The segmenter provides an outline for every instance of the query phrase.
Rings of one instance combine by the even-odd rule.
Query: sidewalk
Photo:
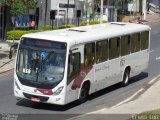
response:
[[[145,20],[144,24],[149,24],[147,25],[153,24],[159,22],[160,22],[160,14],[156,13],[150,13],[146,15],[146,22]]]
[[[12,59],[9,59],[8,55],[9,57],[9,53],[10,47],[7,43],[1,42],[0,43],[0,74],[4,73],[13,69],[14,67],[14,61],[16,60]]]

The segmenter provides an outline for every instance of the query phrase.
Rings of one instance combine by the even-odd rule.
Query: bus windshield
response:
[[[19,48],[18,52],[17,67],[17,75],[24,80],[29,82],[40,83],[45,83],[54,84],[58,82],[58,83],[63,79],[65,66],[66,56],[66,43],[65,43],[50,41],[36,39],[26,38],[22,38]]]

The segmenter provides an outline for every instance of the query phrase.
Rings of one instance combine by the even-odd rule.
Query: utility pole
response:
[[[146,20],[146,12],[147,4],[146,6],[147,2],[146,0],[143,0],[143,7],[142,5],[143,9],[143,13],[144,15],[143,19]]]
[[[46,25],[47,13],[48,1],[49,0],[46,0],[45,7],[45,15],[44,24]]]
[[[67,25],[68,23],[68,14],[69,4],[69,0],[67,2]]]
[[[102,25],[103,17],[103,0],[101,0],[101,7],[100,18],[100,22]]]

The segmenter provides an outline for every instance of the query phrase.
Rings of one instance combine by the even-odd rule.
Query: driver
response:
[[[39,58],[39,53],[37,52],[33,52],[32,56],[33,66],[33,67],[35,71],[37,67],[38,69],[39,62],[40,56]]]

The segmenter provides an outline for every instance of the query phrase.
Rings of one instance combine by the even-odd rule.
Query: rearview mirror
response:
[[[15,44],[11,45],[9,55],[9,59],[12,59],[12,56],[13,50],[18,48],[18,43],[13,43]]]

